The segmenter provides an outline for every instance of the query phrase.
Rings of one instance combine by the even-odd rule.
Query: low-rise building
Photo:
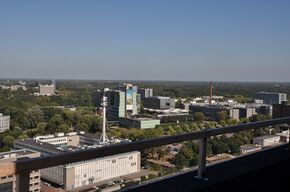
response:
[[[228,160],[234,158],[234,156],[229,154],[223,153],[222,154],[218,154],[213,156],[206,157],[206,161],[209,163],[211,163],[223,161]]]
[[[280,104],[284,101],[287,101],[287,97],[286,93],[277,93],[263,92],[259,92],[254,95],[254,99],[263,100],[264,104],[268,104],[271,105],[276,104]]]
[[[11,85],[10,88],[11,91],[18,91],[16,90],[21,89],[25,91],[28,89],[24,86],[26,85]]]
[[[143,104],[144,106],[144,108],[159,109],[168,109],[175,108],[175,100],[170,98],[171,97],[155,96],[153,97],[144,98]]]
[[[5,132],[5,131],[10,129],[10,116],[4,116],[2,115],[4,114],[0,113],[0,133]]]
[[[242,154],[246,154],[259,151],[263,148],[259,145],[243,145],[245,146],[240,146],[240,150]]]
[[[127,127],[131,127],[143,129],[149,129],[154,128],[157,126],[155,125],[160,125],[160,121],[159,119],[145,118],[120,118],[119,120],[120,124]]]
[[[285,143],[289,142],[289,131],[284,131],[286,132],[276,133],[277,136],[280,136],[280,142],[284,142]]]
[[[153,97],[153,89],[151,88],[139,88],[138,90],[138,94],[140,94],[140,98],[143,102],[144,98]]]
[[[39,157],[40,153],[33,151],[25,149],[20,150],[12,151],[0,153],[0,164],[3,163],[12,162],[22,158],[32,158]],[[0,191],[3,192],[7,191],[12,192],[16,192],[16,186],[17,178],[15,174],[11,175],[2,176],[0,179]],[[30,186],[29,188],[30,192],[40,192],[40,174],[39,170],[36,170],[30,173],[30,181],[29,179]]]
[[[46,180],[62,186],[64,190],[69,191],[71,190],[76,191],[104,181],[108,181],[123,176],[139,172],[141,169],[141,156],[139,151],[130,152],[84,161],[41,169],[41,177]],[[72,133],[64,134],[60,134],[43,136],[39,136],[33,139],[16,140],[14,143],[14,147],[18,149],[29,149],[37,151],[43,156],[64,153],[92,148],[102,147],[100,140],[93,136],[86,139],[86,134],[78,134]],[[121,142],[124,140],[113,139],[115,140],[113,142],[111,138],[107,144]],[[128,140],[123,141],[128,142]]]
[[[257,144],[263,147],[271,146],[279,143],[280,141],[280,136],[276,135],[265,135],[267,136],[262,136],[254,138],[253,140],[253,144]]]

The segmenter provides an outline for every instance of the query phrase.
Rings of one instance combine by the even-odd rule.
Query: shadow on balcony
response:
[[[290,156],[289,145],[285,144],[280,146],[231,160],[209,166],[206,169],[206,176],[207,180],[196,179],[197,171],[192,171],[161,178],[147,183],[124,190],[124,191],[141,192],[148,191],[152,192],[169,191],[196,191],[200,192],[213,191],[244,191],[255,190],[260,191],[265,190],[269,190],[269,188],[284,189],[289,187],[289,176],[285,176],[290,172]]]

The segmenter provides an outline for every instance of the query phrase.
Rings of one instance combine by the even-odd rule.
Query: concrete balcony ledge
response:
[[[173,191],[239,191],[257,189],[260,191],[263,189],[267,190],[270,187],[282,188],[283,187],[289,188],[289,176],[284,176],[290,173],[290,157],[289,144],[285,144],[268,149],[262,150],[262,151],[219,163],[207,166],[205,176],[207,180],[196,179],[197,170],[179,173],[172,175],[156,179],[143,184],[125,189],[123,191],[141,192],[148,191],[152,192]]]

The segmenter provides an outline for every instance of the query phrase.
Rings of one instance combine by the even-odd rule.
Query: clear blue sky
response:
[[[243,81],[290,81],[290,0],[129,0],[48,0],[44,1],[34,0],[0,0],[0,78],[54,78],[87,79],[156,80],[185,80],[189,81],[204,80]]]

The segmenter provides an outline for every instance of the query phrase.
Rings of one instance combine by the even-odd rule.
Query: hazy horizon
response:
[[[191,81],[258,82],[290,82],[290,1],[253,0],[237,1],[224,0],[218,1],[211,0],[199,1],[156,0],[140,1],[127,0],[121,1],[44,1],[29,0],[25,1],[0,1],[0,77],[8,79],[65,79],[88,80],[145,81]]]

